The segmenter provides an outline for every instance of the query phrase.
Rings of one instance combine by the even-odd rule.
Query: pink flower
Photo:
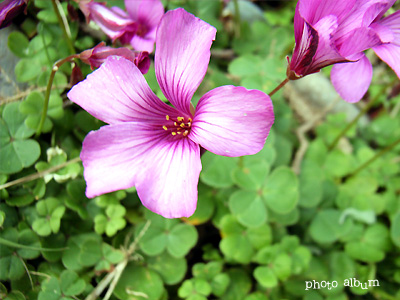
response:
[[[105,46],[105,42],[102,42],[93,48],[86,50],[79,54],[79,58],[85,63],[91,66],[92,70],[101,66],[109,56],[120,56],[134,63],[138,67],[142,74],[146,74],[151,64],[148,52],[142,51],[143,52],[133,51],[125,47],[115,48]]]
[[[375,36],[364,27],[347,24],[348,26],[344,23],[347,17],[352,14],[352,9],[357,2],[365,0],[299,0],[296,9],[294,21],[295,35],[296,45],[288,69],[288,78],[292,80],[298,79],[304,76],[317,72],[322,68],[336,63],[357,60],[357,58],[352,58],[351,55],[366,49],[376,41]]]
[[[389,65],[396,73],[400,79],[400,10],[384,18],[381,18],[387,10],[394,4],[395,0],[382,1],[372,0],[365,1],[358,6],[361,13],[346,20],[346,25],[356,26],[361,24],[367,27],[369,31],[375,34],[375,41],[369,45],[381,59]],[[361,52],[352,55],[357,59],[355,62],[334,65],[331,72],[331,79],[335,88],[342,98],[351,103],[359,101],[367,91],[372,80],[373,70],[371,63],[367,57]]]
[[[331,74],[332,83],[339,94],[348,102],[358,102],[368,90],[372,77],[372,65],[363,53],[363,51],[371,48],[400,75],[399,62],[399,50],[400,40],[397,35],[400,30],[399,14],[395,13],[387,18],[381,19],[385,12],[394,4],[395,0],[299,0],[296,10],[294,24],[296,45],[288,67],[287,75],[289,79],[294,80],[319,71],[323,67],[334,64]]]
[[[25,10],[28,0],[4,0],[4,1],[0,3],[0,29],[6,27],[10,25],[12,20],[18,15]]]
[[[67,96],[73,101],[97,118],[109,124],[89,134],[84,140],[81,154],[87,186],[86,195],[91,197],[117,190],[135,186],[143,205],[154,212],[169,218],[188,217],[194,213],[197,200],[197,185],[201,169],[200,146],[216,154],[233,157],[254,154],[262,149],[274,119],[272,103],[268,95],[260,91],[231,86],[224,86],[213,89],[201,97],[195,110],[191,104],[191,99],[204,77],[209,63],[211,45],[216,33],[216,29],[182,9],[176,9],[165,14],[158,27],[156,40],[155,67],[157,80],[164,95],[174,107],[165,104],[151,90],[140,71],[130,62],[122,58],[114,57],[108,58],[100,68],[89,75],[87,79],[73,87]]]
[[[123,44],[131,44],[135,50],[152,52],[154,48],[156,29],[161,18],[164,13],[164,9],[160,0],[125,0],[125,4],[127,12],[117,7],[108,8],[105,4],[89,0],[80,0],[79,4],[82,11],[86,16],[88,20],[92,20],[114,41],[118,39]]]

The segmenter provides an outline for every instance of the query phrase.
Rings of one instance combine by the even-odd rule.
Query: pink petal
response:
[[[373,49],[377,55],[393,69],[398,77],[400,78],[400,46],[399,46],[392,44],[383,44],[383,45],[376,47],[373,48]]]
[[[154,48],[156,29],[155,29],[150,32],[149,32],[144,36],[135,35],[131,40],[130,43],[135,50],[140,51],[146,51],[150,53],[152,53],[154,49]]]
[[[373,69],[371,64],[367,57],[364,54],[361,59],[356,62],[352,62],[334,65],[331,71],[331,79],[332,83],[336,90],[342,98],[348,102],[352,103],[357,102],[362,98],[367,91],[371,82]]]
[[[125,6],[131,18],[137,22],[147,27],[148,31],[156,27],[160,21],[160,20],[164,13],[164,8],[162,2],[159,0],[125,0]]]
[[[331,39],[332,34],[334,33],[337,28],[337,17],[333,15],[329,15],[321,19],[314,25],[314,29],[318,32],[319,39],[318,46],[312,64],[312,73],[322,68],[335,63],[345,61],[344,57],[339,54]]]
[[[398,11],[386,17],[380,21],[372,25],[380,25],[380,32],[378,33],[381,37],[382,33],[382,27],[383,27],[387,29],[383,32],[386,32],[386,30],[390,30],[392,34],[392,40],[388,41],[387,39],[382,41],[383,42],[390,42],[400,46],[400,11]]]
[[[93,131],[88,134],[83,142],[82,151],[80,156],[82,160],[84,168],[84,176],[87,183],[86,195],[90,198],[106,193],[134,186],[137,179],[141,177],[146,168],[144,157],[160,139],[153,128],[145,124],[127,122],[118,124],[105,126],[101,127],[98,131]]]
[[[136,185],[139,197],[145,207],[156,213],[168,218],[190,217],[194,212],[196,208],[197,198],[197,186],[201,169],[200,152],[200,147],[196,144],[186,138],[177,138],[170,136],[170,140],[157,144],[149,155],[148,165],[146,165],[147,170],[143,177],[140,178]]]
[[[199,101],[193,121],[192,129],[189,138],[206,149],[216,154],[232,157],[255,154],[263,148],[264,144],[274,120],[273,106],[269,96],[262,92],[257,90],[248,90],[242,87],[226,86],[222,86],[214,89],[205,94]]]
[[[156,40],[155,67],[157,80],[166,98],[176,107],[181,111],[190,114],[190,100],[203,79],[207,69],[210,57],[210,48],[216,33],[216,29],[207,23],[182,9],[178,8],[167,12],[163,17],[158,27]]]
[[[327,16],[331,15],[335,16],[339,21],[346,16],[354,5],[357,0],[299,0],[299,11],[305,20],[312,25],[316,24],[319,20]]]
[[[161,101],[151,90],[139,69],[131,62],[121,57],[108,57],[100,68],[88,75],[87,79],[74,86],[67,95],[69,99],[79,105],[95,117],[107,123],[112,124],[129,121],[138,121],[159,122],[159,120],[165,120],[165,115],[176,115],[176,110]]]
[[[360,27],[350,32],[345,36],[338,41],[337,40],[337,45],[339,49],[340,54],[345,57],[349,60],[352,60],[361,58],[362,54],[361,52],[365,50],[378,45],[382,43],[377,33],[372,29],[364,27]],[[359,55],[357,57],[353,56],[357,54]],[[349,58],[352,57],[352,59]]]
[[[201,168],[199,146],[195,144],[186,138],[175,137],[166,134],[163,129],[146,124],[130,122],[120,124],[104,126],[100,130],[89,133],[84,141],[81,156],[84,167],[84,176],[87,183],[86,195],[90,198],[109,192],[136,186],[139,197],[144,205],[154,212],[169,218],[180,217],[188,217],[195,212],[197,197],[197,187],[199,175]]]
[[[90,14],[90,19],[94,21],[102,30],[105,34],[109,36],[113,40],[114,40],[126,35],[130,35],[132,37],[136,31],[137,26],[134,23],[124,11],[120,9],[115,7],[109,8],[103,4],[93,1],[89,3],[88,7]]]

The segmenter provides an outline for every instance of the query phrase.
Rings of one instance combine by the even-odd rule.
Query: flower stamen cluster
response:
[[[178,116],[175,120],[168,115],[166,115],[166,121],[170,121],[167,125],[163,125],[162,128],[166,131],[170,131],[172,136],[174,136],[181,135],[186,137],[190,133],[192,122],[192,118],[188,117],[186,123],[185,118],[186,117],[182,117]]]

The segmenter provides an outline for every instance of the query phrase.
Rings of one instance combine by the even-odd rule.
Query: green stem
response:
[[[52,0],[52,2],[53,8],[56,14],[58,21],[63,32],[64,37],[67,43],[69,50],[71,54],[75,54],[76,52],[69,34],[68,33],[66,29],[66,25],[64,22],[59,10],[56,0]]]
[[[8,188],[12,186],[35,180],[45,176],[45,175],[50,174],[59,170],[69,165],[80,161],[80,157],[76,157],[59,165],[57,165],[41,172],[36,173],[28,175],[24,177],[8,182],[4,184],[0,185],[0,190]]]
[[[271,97],[277,92],[285,85],[289,82],[289,79],[287,78],[285,78],[273,91],[268,94]]]
[[[240,11],[239,7],[238,0],[234,0],[235,16],[235,33],[236,37],[240,37],[241,26],[240,23]]]
[[[44,105],[41,118],[36,133],[36,137],[39,137],[41,133],[46,119],[49,101],[51,90],[55,75],[60,66],[66,62],[70,61],[75,58],[79,56],[77,55],[72,55],[65,58],[56,62],[53,66],[50,75],[46,90],[44,102]]]
[[[389,151],[390,151],[395,148],[399,143],[400,145],[400,139],[398,139],[398,140],[394,142],[380,151],[373,157],[364,163],[353,172],[351,173],[349,177],[355,176],[357,174],[368,166],[372,163],[377,159]]]

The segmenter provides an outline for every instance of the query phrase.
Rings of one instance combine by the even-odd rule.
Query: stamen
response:
[[[185,130],[185,133],[184,131],[183,136],[187,136],[189,132],[187,131],[189,130]]]
[[[178,135],[183,133],[180,131],[177,132]],[[178,129],[179,131],[179,128]]]
[[[180,122],[184,121],[184,117],[177,117],[177,120]]]
[[[177,122],[174,122],[174,125],[177,126],[178,126]]]
[[[171,119],[170,118],[169,115],[166,115],[166,119],[167,121]]]
[[[177,133],[175,132],[171,132],[171,133],[174,137]]]
[[[188,118],[188,122],[191,123],[192,121],[192,119],[190,118]]]
[[[168,129],[164,124],[163,129],[167,131]]]
[[[184,128],[186,126],[184,125],[186,124],[182,123],[181,122],[180,127]]]

